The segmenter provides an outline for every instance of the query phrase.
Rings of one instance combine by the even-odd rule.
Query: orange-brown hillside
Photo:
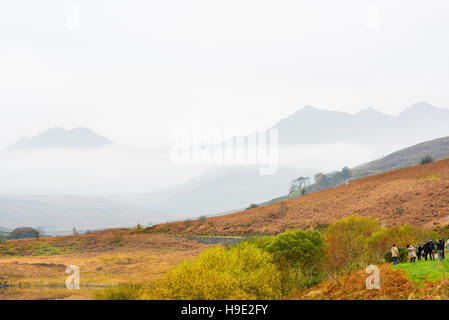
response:
[[[185,221],[158,225],[147,230],[153,232],[167,232],[173,234],[208,235],[232,235],[275,234],[290,228],[298,228],[317,227],[354,214],[379,218],[385,225],[406,224],[431,228],[436,225],[446,224],[449,217],[449,158],[434,163],[402,169],[353,181],[350,184],[309,194],[302,197],[226,215],[193,221]]]

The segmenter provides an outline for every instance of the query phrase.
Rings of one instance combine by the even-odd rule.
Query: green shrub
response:
[[[274,239],[276,237],[272,236],[253,236],[245,239],[242,243],[245,243],[253,245],[260,249],[265,250],[267,250],[268,247]]]
[[[305,232],[301,230],[294,231],[289,231],[282,233],[275,237],[267,247],[267,251],[270,252],[277,261],[284,260],[293,268],[299,268],[304,276],[309,277],[316,275],[320,270],[323,254],[323,240],[321,234],[316,231],[309,230]]]
[[[244,241],[270,253],[274,258],[274,262],[278,269],[283,293],[288,292],[291,288],[292,283],[291,278],[295,279],[293,286],[299,289],[305,289],[321,281],[323,274],[322,262],[323,254],[323,240],[321,234],[316,231],[309,230],[306,232],[300,230],[288,231],[275,236],[251,237]]]
[[[301,290],[305,290],[311,287],[320,283],[326,278],[324,274],[319,274],[321,275],[318,275],[310,277],[302,277],[298,278],[296,285],[297,289]]]

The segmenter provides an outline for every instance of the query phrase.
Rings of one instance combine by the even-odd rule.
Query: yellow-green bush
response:
[[[139,298],[144,299],[177,299],[181,300],[188,299],[208,300],[223,299],[279,299],[283,297],[278,270],[272,262],[272,258],[270,254],[250,244],[245,243],[228,249],[218,246],[206,250],[200,253],[199,256],[189,261],[185,261],[171,270],[165,277],[149,286]]]

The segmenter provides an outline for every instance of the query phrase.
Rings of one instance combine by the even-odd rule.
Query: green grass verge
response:
[[[398,264],[397,266],[393,266],[393,269],[401,269],[405,271],[410,280],[416,284],[420,285],[424,280],[435,281],[443,279],[443,272],[447,282],[449,279],[449,257],[445,257],[446,259],[441,262],[439,262],[436,254],[435,256],[436,260],[426,260],[417,261],[414,263],[407,262]]]

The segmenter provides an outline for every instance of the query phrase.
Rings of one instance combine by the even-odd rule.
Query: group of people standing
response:
[[[442,261],[444,258],[445,240],[442,238],[433,242],[430,238],[421,246],[421,244],[417,245],[416,250],[412,245],[408,244],[406,247],[410,258],[410,262],[413,263],[418,259],[418,262],[423,256],[426,261],[429,256],[429,260],[435,260],[435,251],[437,251],[439,261]],[[398,264],[399,258],[399,251],[395,244],[392,245],[391,252],[393,260],[393,265]]]

